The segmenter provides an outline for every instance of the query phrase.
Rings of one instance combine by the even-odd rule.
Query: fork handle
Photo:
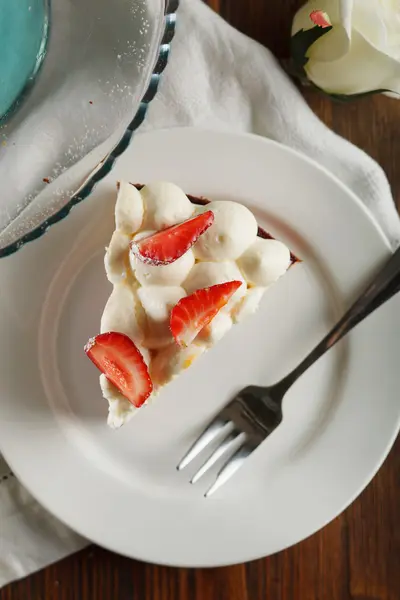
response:
[[[276,386],[282,388],[283,393],[287,391],[292,384],[315,362],[358,324],[385,302],[388,300],[400,290],[400,246],[372,282],[363,293],[327,335],[323,339],[298,366],[282,380]]]

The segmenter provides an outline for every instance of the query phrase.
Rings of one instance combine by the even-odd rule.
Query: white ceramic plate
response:
[[[399,297],[393,298],[320,361],[290,390],[284,403],[284,422],[227,485],[209,499],[202,498],[213,474],[194,487],[187,483],[191,471],[176,472],[175,465],[208,420],[238,389],[250,383],[269,384],[281,377],[308,352],[391,253],[382,233],[358,200],[329,174],[305,158],[271,141],[251,136],[188,130],[157,131],[137,138],[96,192],[38,241],[29,244],[13,256],[0,260],[0,337],[3,355],[0,364],[0,447],[12,468],[37,499],[60,519],[91,540],[126,555],[158,563],[195,566],[218,565],[246,561],[281,550],[316,531],[343,510],[367,484],[385,458],[399,426],[400,348]],[[162,178],[175,181],[188,192],[217,199],[235,199],[253,209],[261,225],[283,240],[304,260],[267,293],[259,313],[232,330],[220,343],[165,390],[155,403],[145,408],[124,428],[115,432],[106,427],[106,404],[100,394],[97,372],[82,352],[85,341],[98,331],[101,311],[110,290],[103,271],[103,251],[112,231],[115,182],[120,177],[139,183]]]

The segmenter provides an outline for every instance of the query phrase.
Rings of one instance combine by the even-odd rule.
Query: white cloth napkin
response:
[[[174,41],[170,63],[164,76],[159,93],[152,105],[143,129],[193,125],[233,131],[248,131],[272,138],[303,152],[328,168],[353,190],[373,213],[395,248],[400,239],[400,224],[386,177],[380,167],[368,156],[326,128],[311,111],[296,88],[283,72],[269,51],[233,29],[198,0],[183,0],[178,15],[177,35]],[[83,547],[87,542],[66,528],[37,504],[10,473],[7,466],[0,458],[0,586],[14,579],[26,575]]]

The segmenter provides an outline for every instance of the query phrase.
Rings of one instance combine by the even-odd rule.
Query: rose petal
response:
[[[351,36],[351,20],[352,0],[345,2],[346,12],[342,10],[342,4],[341,0],[321,0],[323,1],[312,0],[304,5],[295,15],[292,26],[292,35],[301,29],[310,29],[313,25],[310,19],[310,13],[314,10],[327,12],[334,29],[325,34],[311,46],[307,54],[310,59],[318,58],[318,61],[331,61],[339,59],[348,52]]]
[[[392,6],[390,1],[382,2],[377,0],[370,2],[365,2],[365,0],[355,0],[353,16],[353,27],[373,46],[380,51],[400,61],[400,6]]]
[[[352,94],[381,89],[385,89],[400,92],[400,63],[377,50],[357,31],[353,31],[352,42],[348,53],[338,60],[330,62],[311,60],[305,66],[308,77],[319,87],[328,92],[343,94]],[[330,32],[324,38],[329,36]]]
[[[310,18],[311,20],[314,24],[323,28],[329,27],[331,25],[328,14],[323,11],[319,10],[315,10],[310,13]]]

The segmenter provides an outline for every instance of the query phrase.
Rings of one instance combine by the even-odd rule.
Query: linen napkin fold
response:
[[[281,142],[304,153],[329,169],[357,194],[374,215],[394,248],[400,242],[400,223],[393,201],[388,182],[382,170],[370,157],[326,128],[312,112],[296,88],[287,77],[269,51],[232,28],[199,0],[181,0],[181,6],[178,12],[177,33],[173,43],[171,58],[158,94],[152,104],[142,131],[156,128],[176,126],[197,126],[234,131],[252,132]],[[0,457],[0,586],[31,573],[85,546],[88,542],[72,532],[44,510],[10,473],[6,464]]]

